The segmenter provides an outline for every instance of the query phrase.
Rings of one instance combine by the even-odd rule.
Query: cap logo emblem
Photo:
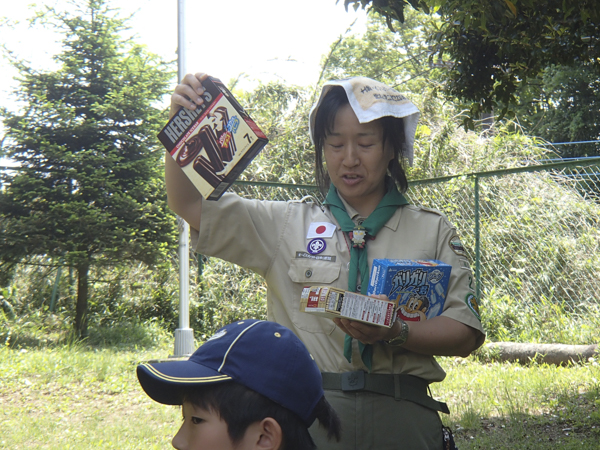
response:
[[[223,330],[219,331],[209,338],[208,337],[207,342],[210,341],[221,338],[222,337],[227,334],[227,330]]]

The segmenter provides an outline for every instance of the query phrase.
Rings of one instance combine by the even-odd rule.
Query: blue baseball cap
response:
[[[314,408],[324,395],[322,387],[322,376],[313,358],[304,345],[292,331],[278,323],[250,319],[235,322],[224,327],[211,337],[186,360],[139,364],[137,368],[137,376],[144,391],[154,400],[162,404],[180,405],[186,388],[233,381],[257,392],[293,412],[309,427],[315,420]]]

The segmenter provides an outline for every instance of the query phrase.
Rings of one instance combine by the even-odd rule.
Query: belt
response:
[[[365,391],[393,397],[397,400],[407,400],[425,407],[429,409],[449,414],[449,410],[446,403],[437,401],[428,395],[428,389],[429,383],[423,379],[415,376],[400,374],[372,374],[361,371],[337,373],[322,373],[323,387],[324,390],[340,390],[344,392],[348,392]]]

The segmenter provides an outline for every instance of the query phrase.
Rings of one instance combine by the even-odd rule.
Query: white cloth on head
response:
[[[420,113],[417,107],[403,95],[394,89],[378,81],[365,77],[354,77],[342,80],[332,80],[325,83],[318,101],[313,107],[309,116],[309,129],[312,142],[314,143],[314,133],[316,114],[319,107],[327,92],[334,86],[340,86],[344,88],[350,104],[360,123],[367,123],[386,116],[390,116],[403,119],[405,138],[405,156],[411,166],[413,162],[415,133]]]

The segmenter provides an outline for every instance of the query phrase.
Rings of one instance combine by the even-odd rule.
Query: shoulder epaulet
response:
[[[438,215],[445,218],[445,214],[438,210],[437,209],[414,205],[408,204],[410,205],[405,205],[411,209],[418,211],[429,212]]]
[[[310,195],[306,195],[308,196],[305,196],[300,199],[296,199],[290,200],[290,202],[295,203],[312,203],[319,204],[319,203],[314,196]]]

